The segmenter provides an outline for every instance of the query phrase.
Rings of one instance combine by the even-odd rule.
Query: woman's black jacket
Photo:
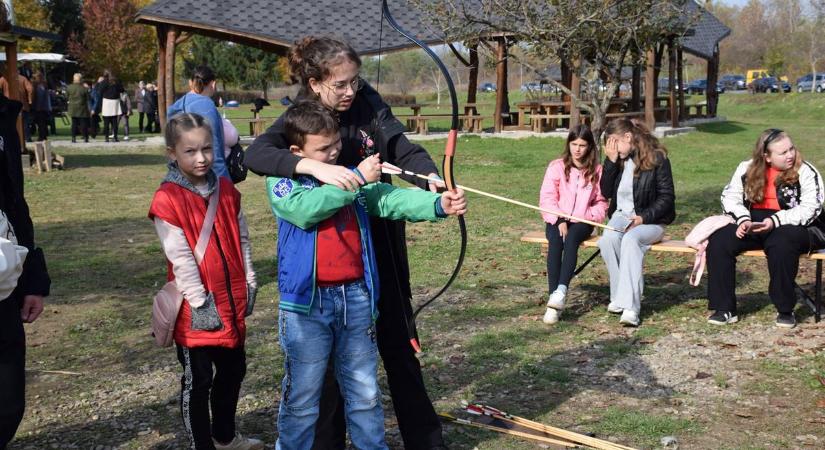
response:
[[[659,154],[654,168],[646,171],[641,171],[633,177],[633,201],[636,215],[643,217],[643,224],[655,224],[666,225],[672,223],[675,218],[675,195],[671,167],[669,160],[666,156]],[[616,209],[615,197],[624,167],[623,161],[612,162],[608,157],[604,159],[600,188],[603,196],[610,200],[608,215],[612,216]]]

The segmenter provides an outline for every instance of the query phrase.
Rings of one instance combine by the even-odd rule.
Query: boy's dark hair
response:
[[[320,135],[327,136],[339,131],[339,127],[337,119],[330,110],[323,106],[320,102],[314,101],[303,101],[295,104],[288,109],[284,114],[284,131],[289,145],[295,145],[303,149],[306,135]]]
[[[180,138],[181,134],[197,128],[205,128],[211,139],[212,134],[211,127],[208,121],[201,115],[194,113],[180,113],[169,119],[164,132],[165,142],[167,149],[174,149],[177,142]],[[224,151],[221,149],[213,149],[213,151]]]

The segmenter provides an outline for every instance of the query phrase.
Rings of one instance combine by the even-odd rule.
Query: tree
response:
[[[44,0],[43,4],[48,11],[49,22],[53,31],[60,35],[63,39],[52,44],[52,51],[58,53],[66,53],[67,49],[67,43],[71,36],[75,35],[79,36],[83,34],[83,23],[81,15],[81,2],[78,0]]]
[[[142,79],[155,77],[152,73],[156,72],[157,52],[152,28],[134,23],[134,18],[138,11],[137,4],[130,0],[84,0],[82,8],[82,16],[85,26],[84,35],[73,34],[68,43],[69,52],[76,58],[87,72],[98,74],[105,69],[110,69],[121,81],[132,82]]]
[[[585,90],[581,93],[572,91],[559,80],[547,80],[570,96],[575,107],[588,111],[592,117],[591,125],[598,136],[603,127],[607,109],[621,81],[621,71],[624,66],[642,63],[647,50],[668,37],[679,37],[689,28],[694,18],[685,19],[683,11],[688,0],[638,0],[628,1],[586,0],[570,1],[548,0],[477,0],[472,8],[466,8],[465,2],[458,0],[435,2],[428,0],[411,0],[426,12],[436,28],[443,31],[449,41],[464,41],[482,36],[506,35],[514,40],[525,44],[528,53],[542,60],[558,58],[582,79]]]
[[[48,29],[44,29],[44,25],[48,23],[48,13],[45,7],[37,0],[14,0],[14,6],[15,18],[18,25],[28,28],[44,31],[49,31]],[[52,46],[51,42],[40,39],[32,39],[30,40],[21,40],[19,46],[19,51],[24,52],[48,52]]]
[[[816,78],[818,62],[825,56],[825,0],[809,0],[810,11],[806,21],[801,28],[806,38],[805,46],[807,63],[810,65],[811,72],[814,76],[811,86],[811,92],[814,92],[817,88],[818,83]]]

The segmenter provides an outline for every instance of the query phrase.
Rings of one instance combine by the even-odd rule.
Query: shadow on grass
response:
[[[144,445],[129,448],[175,449],[189,448],[180,415],[176,397],[174,402],[156,402],[139,407],[128,409],[114,416],[41,430],[36,436],[20,436],[10,444],[9,450],[17,450],[27,448],[47,448],[50,442],[56,442],[60,445],[54,448],[94,448],[98,446],[113,448],[159,438],[145,438],[146,435],[161,436],[162,440],[148,447]],[[236,418],[236,429],[246,436],[262,438],[269,449],[275,441],[275,414],[273,409],[264,407],[249,412]],[[166,435],[174,435],[162,439]]]
[[[721,122],[702,124],[697,126],[697,129],[702,132],[713,134],[721,134],[723,135],[740,133],[746,130],[747,128],[741,125],[741,122],[731,121]]]
[[[118,154],[113,149],[113,153],[103,154],[94,154],[72,153],[66,160],[66,169],[69,170],[79,168],[106,167],[148,166],[155,166],[165,164],[167,160],[165,156],[159,151],[157,155],[151,154],[138,154],[130,153]]]

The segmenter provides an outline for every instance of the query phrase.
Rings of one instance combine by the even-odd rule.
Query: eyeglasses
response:
[[[765,139],[763,143],[763,153],[768,154],[768,145],[779,137],[784,131],[780,129],[769,129],[765,131],[770,133],[768,135]]]
[[[344,81],[339,82],[329,85],[322,83],[323,84],[337,94],[343,94],[347,91],[347,86],[351,88],[353,92],[357,92],[361,90],[366,82],[359,76],[358,76],[352,80],[348,82]]]

